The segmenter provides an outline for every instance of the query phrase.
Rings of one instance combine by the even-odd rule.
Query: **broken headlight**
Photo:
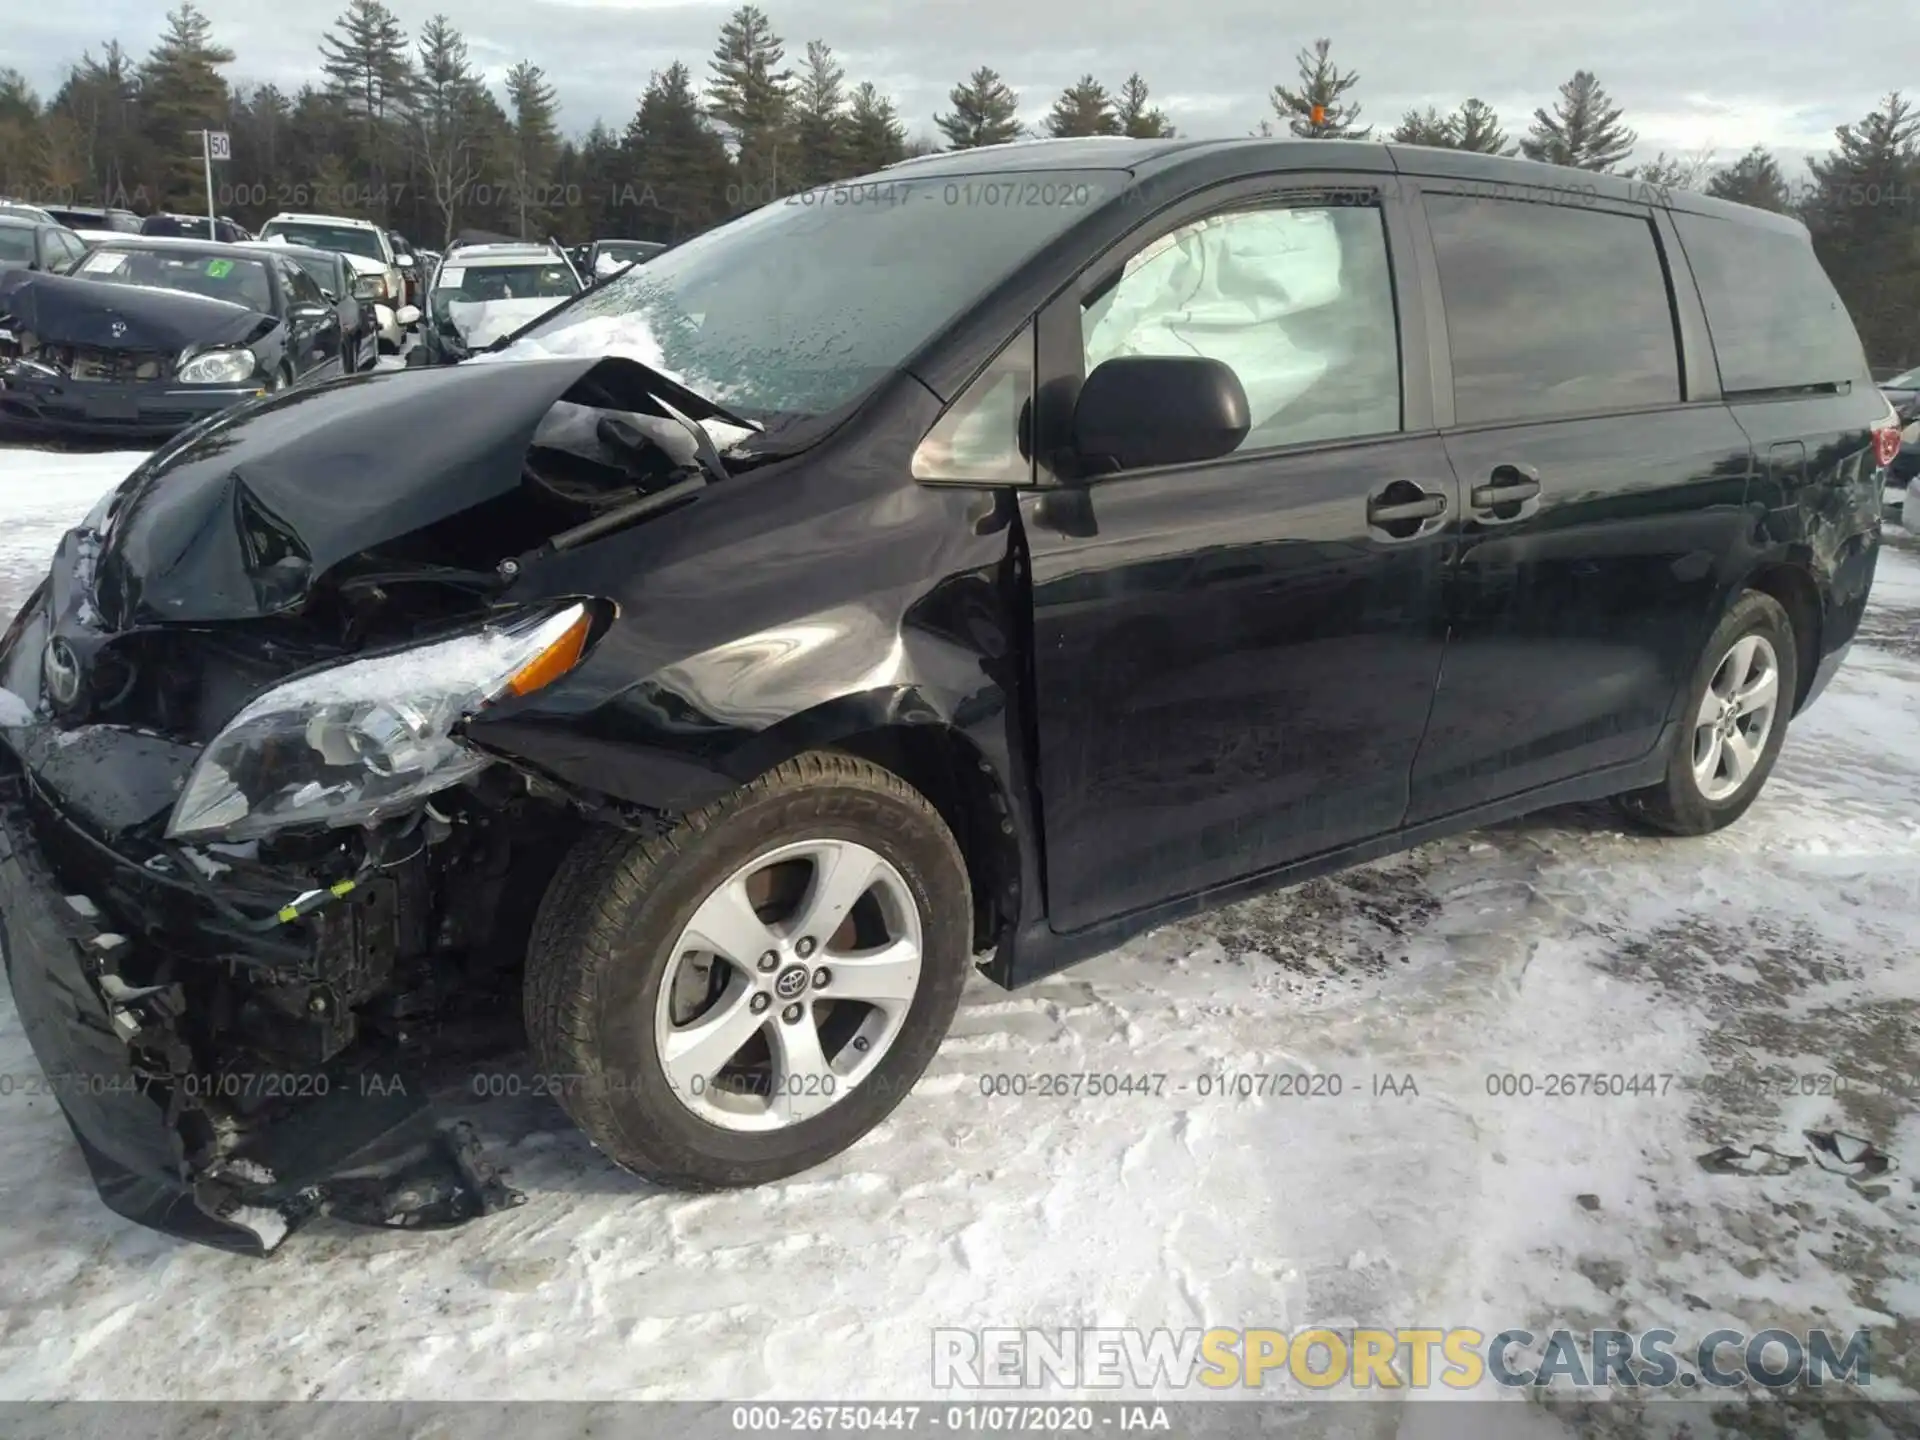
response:
[[[592,617],[586,605],[577,603],[447,639],[310,672],[270,689],[249,702],[201,753],[170,818],[166,833],[173,838],[214,833],[240,841],[296,824],[346,825],[372,822],[469,777],[490,762],[452,735],[457,724],[489,702],[534,692],[572,669],[583,655]]]

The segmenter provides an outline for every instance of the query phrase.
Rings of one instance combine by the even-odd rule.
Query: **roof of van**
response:
[[[1128,170],[1140,178],[1208,158],[1246,172],[1296,168],[1460,179],[1513,188],[1516,197],[1545,199],[1558,192],[1572,198],[1634,202],[1801,233],[1805,228],[1792,217],[1614,174],[1481,153],[1387,142],[1256,137],[1209,139],[1135,139],[1123,137],[1075,137],[1020,140],[914,157],[886,167],[880,175],[935,176],[1064,170]]]

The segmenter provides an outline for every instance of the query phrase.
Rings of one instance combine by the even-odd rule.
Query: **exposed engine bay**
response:
[[[49,576],[0,641],[0,897],[8,921],[8,968],[24,1020],[108,1202],[133,1218],[232,1249],[264,1254],[312,1214],[390,1226],[448,1225],[518,1202],[464,1129],[435,1121],[428,1072],[437,1060],[513,1049],[518,1035],[518,971],[538,901],[570,843],[589,822],[645,828],[666,817],[608,803],[463,743],[460,727],[475,710],[555,682],[592,650],[614,615],[602,597],[516,605],[512,586],[549,558],[687,502],[728,470],[705,424],[753,428],[637,364],[581,360],[407,374],[404,397],[380,376],[250,406],[197,428],[159,452],[63,540]],[[418,427],[404,481],[374,465],[401,427]],[[464,423],[433,428],[435,392],[459,407]]]

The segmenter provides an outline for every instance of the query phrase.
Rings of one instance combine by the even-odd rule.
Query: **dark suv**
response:
[[[315,1211],[383,1224],[451,1223],[514,1200],[470,1131],[440,1127],[418,1080],[493,1013],[523,1013],[536,1079],[616,1163],[676,1187],[750,1186],[816,1165],[857,1140],[905,1097],[940,1042],[971,969],[1017,986],[1173,918],[1541,806],[1613,796],[1652,829],[1697,836],[1738,819],[1854,637],[1876,568],[1879,473],[1898,436],[1846,314],[1795,221],[1610,177],[1453,152],[1349,142],[1107,140],[1019,144],[931,156],[735,221],[582,294],[494,351],[450,367],[358,377],[242,406],[152,458],[70,534],[0,648],[4,945],[20,1015],[110,1205],[153,1226],[256,1253]]]

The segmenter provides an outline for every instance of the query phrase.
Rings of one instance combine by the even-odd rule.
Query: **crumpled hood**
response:
[[[379,372],[291,390],[232,409],[158,452],[123,483],[105,534],[97,575],[97,599],[106,624],[119,631],[141,624],[246,620],[297,608],[318,578],[343,561],[507,493],[520,485],[527,448],[553,404],[599,366],[606,383],[658,395],[697,422],[722,413],[711,402],[629,360],[596,356]]]
[[[37,336],[42,343],[119,350],[177,352],[190,346],[248,343],[272,328],[276,320],[244,306],[170,290],[96,281],[43,273],[21,271],[0,276],[0,315],[10,316],[14,329]]]
[[[532,298],[483,301],[453,301],[447,307],[448,318],[468,349],[477,349],[513,332],[564,303],[567,297],[530,297]]]

